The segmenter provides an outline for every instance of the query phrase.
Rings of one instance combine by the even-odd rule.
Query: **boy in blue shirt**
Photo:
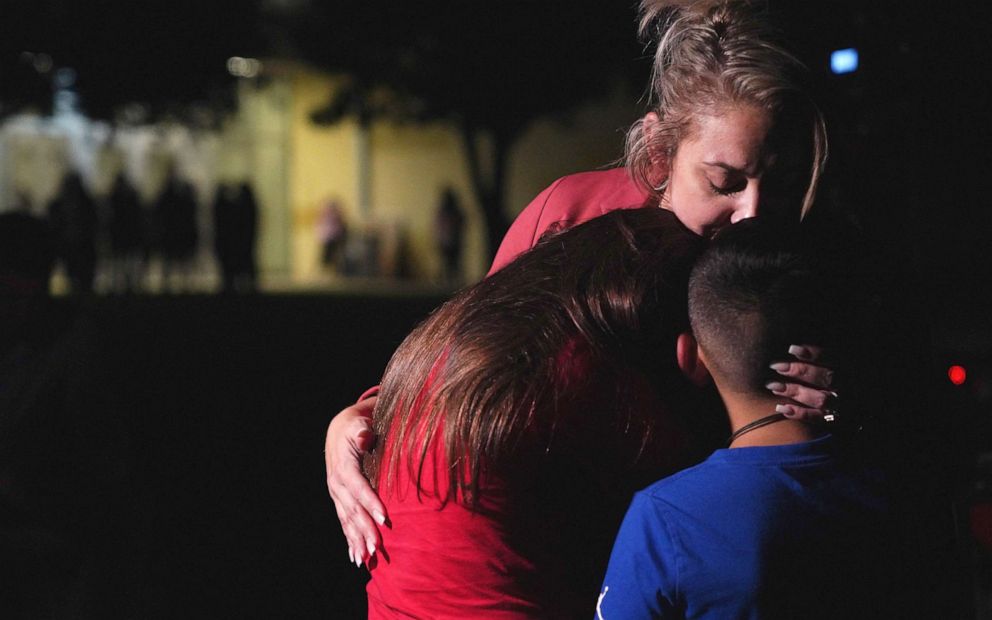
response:
[[[759,220],[748,220],[721,231],[694,269],[689,286],[689,312],[693,333],[680,336],[676,358],[685,373],[698,381],[710,374],[724,402],[733,433],[726,449],[717,450],[704,462],[658,482],[635,495],[616,540],[596,610],[596,619],[659,618],[871,618],[912,617],[911,610],[900,607],[904,594],[897,538],[892,530],[878,475],[845,459],[837,440],[819,428],[779,413],[790,400],[782,384],[774,384],[772,352],[785,350],[794,342],[830,342],[830,299],[823,282],[800,252],[783,248],[783,236]]]

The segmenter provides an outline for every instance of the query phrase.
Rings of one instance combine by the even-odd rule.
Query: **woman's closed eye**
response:
[[[716,194],[724,196],[732,195],[741,192],[746,186],[746,181],[732,181],[727,183],[717,184],[708,179],[708,181],[711,191]]]

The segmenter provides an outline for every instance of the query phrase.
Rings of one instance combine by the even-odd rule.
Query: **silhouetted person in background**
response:
[[[442,279],[448,283],[457,283],[460,279],[460,264],[463,246],[465,218],[456,195],[453,189],[447,188],[444,192],[435,220],[436,236],[442,259]]]
[[[325,270],[332,272],[340,272],[342,255],[347,238],[347,226],[340,205],[336,199],[329,199],[322,205],[317,226],[317,235],[322,247],[321,263]]]
[[[73,294],[82,294],[92,292],[96,261],[97,214],[95,205],[85,188],[78,172],[69,172],[64,178],[59,193],[49,205],[48,214],[55,237],[56,250],[59,257],[64,264]]]
[[[214,252],[221,270],[222,280],[222,291],[226,293],[233,291],[234,262],[232,258],[232,250],[234,231],[232,231],[234,212],[237,207],[235,189],[232,185],[222,184],[217,187],[213,207]]]
[[[4,618],[105,617],[121,613],[108,608],[129,573],[121,544],[121,531],[129,521],[123,515],[127,434],[107,396],[113,392],[102,369],[102,357],[92,322],[84,316],[52,304],[48,296],[48,283],[54,261],[57,236],[41,221],[25,214],[4,214],[0,216],[0,613]]]
[[[223,292],[253,293],[257,286],[257,273],[255,253],[257,231],[258,209],[251,186],[246,181],[236,188],[231,186],[222,186],[218,191],[214,206],[214,231],[215,251],[222,270]]]
[[[180,178],[173,166],[170,170],[166,184],[156,203],[155,216],[158,228],[159,248],[163,261],[163,272],[166,287],[179,290],[189,287],[191,273],[198,243],[198,231],[196,213],[196,201],[191,184]],[[178,274],[178,284],[175,282]]]
[[[116,292],[137,292],[141,290],[147,253],[145,235],[146,222],[137,192],[122,172],[117,177],[108,200],[109,214],[108,228],[111,256],[111,289]]]

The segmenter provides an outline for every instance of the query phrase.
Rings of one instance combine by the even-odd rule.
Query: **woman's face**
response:
[[[809,176],[810,158],[801,129],[776,127],[769,112],[753,107],[735,107],[716,115],[700,115],[693,124],[691,132],[679,145],[670,163],[668,185],[662,198],[662,206],[674,212],[687,228],[708,239],[726,225],[759,215],[794,218],[798,219]]]

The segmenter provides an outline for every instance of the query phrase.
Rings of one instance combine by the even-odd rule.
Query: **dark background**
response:
[[[98,323],[106,327],[105,349],[118,380],[133,440],[137,575],[134,617],[362,617],[366,572],[348,564],[347,549],[326,490],[323,469],[323,435],[331,414],[351,403],[364,388],[376,384],[391,353],[408,330],[439,300],[315,296],[238,299],[200,298],[138,301],[132,305],[101,307]]]
[[[179,618],[364,617],[366,571],[348,563],[347,549],[324,482],[323,437],[329,418],[376,382],[400,339],[441,299],[344,296],[189,296],[178,297],[101,297],[83,301],[57,300],[44,313],[44,392],[16,430],[15,461],[0,457],[0,471],[13,477],[0,480],[1,610],[10,618]],[[6,494],[11,491],[31,498],[23,512]]]
[[[55,311],[67,325],[75,315],[93,329],[81,352],[100,367],[110,402],[105,411],[126,439],[118,455],[124,479],[119,509],[106,526],[119,534],[98,564],[104,573],[74,608],[87,617],[361,617],[365,573],[346,564],[346,548],[323,483],[322,436],[330,416],[376,382],[391,351],[410,327],[441,300],[437,297],[309,296],[232,298],[186,296],[60,302]],[[930,375],[939,395],[937,412],[955,429],[962,465],[958,477],[964,562],[975,566],[974,591],[988,593],[988,553],[969,538],[969,508],[990,496],[980,455],[992,450],[989,416],[992,394],[992,339],[990,165],[990,9],[988,3],[814,2],[773,2],[800,57],[810,66],[819,102],[830,122],[831,158],[821,207],[843,213],[914,275],[905,285],[915,289],[933,328],[934,358]],[[232,102],[224,62],[231,55],[311,54],[320,41],[300,38],[300,23],[321,10],[373,43],[411,28],[429,35],[450,7],[435,2],[398,17],[390,3],[337,4],[290,0],[259,2],[146,2],[43,0],[0,0],[0,114],[49,105],[51,88],[19,60],[21,51],[49,52],[58,65],[74,67],[84,110],[108,118],[122,102],[143,101],[156,113],[181,115],[188,102],[200,102],[221,110]],[[614,20],[600,20],[606,41],[629,40],[613,70],[644,82],[647,66],[634,39],[634,11],[629,2],[617,2]],[[555,9],[581,20],[573,2],[509,2],[517,15],[535,12],[527,34],[556,31]],[[829,51],[853,45],[861,51],[861,67],[854,75],[834,76],[828,70]],[[964,363],[970,374],[965,385],[955,389],[943,377],[950,363]],[[493,31],[493,38],[476,40],[487,59],[500,57],[489,46],[514,33]],[[469,10],[492,11],[493,3],[469,3]],[[327,27],[327,45],[346,35]],[[547,55],[557,54],[554,36],[547,36]],[[878,351],[878,364],[887,364],[886,351]]]

